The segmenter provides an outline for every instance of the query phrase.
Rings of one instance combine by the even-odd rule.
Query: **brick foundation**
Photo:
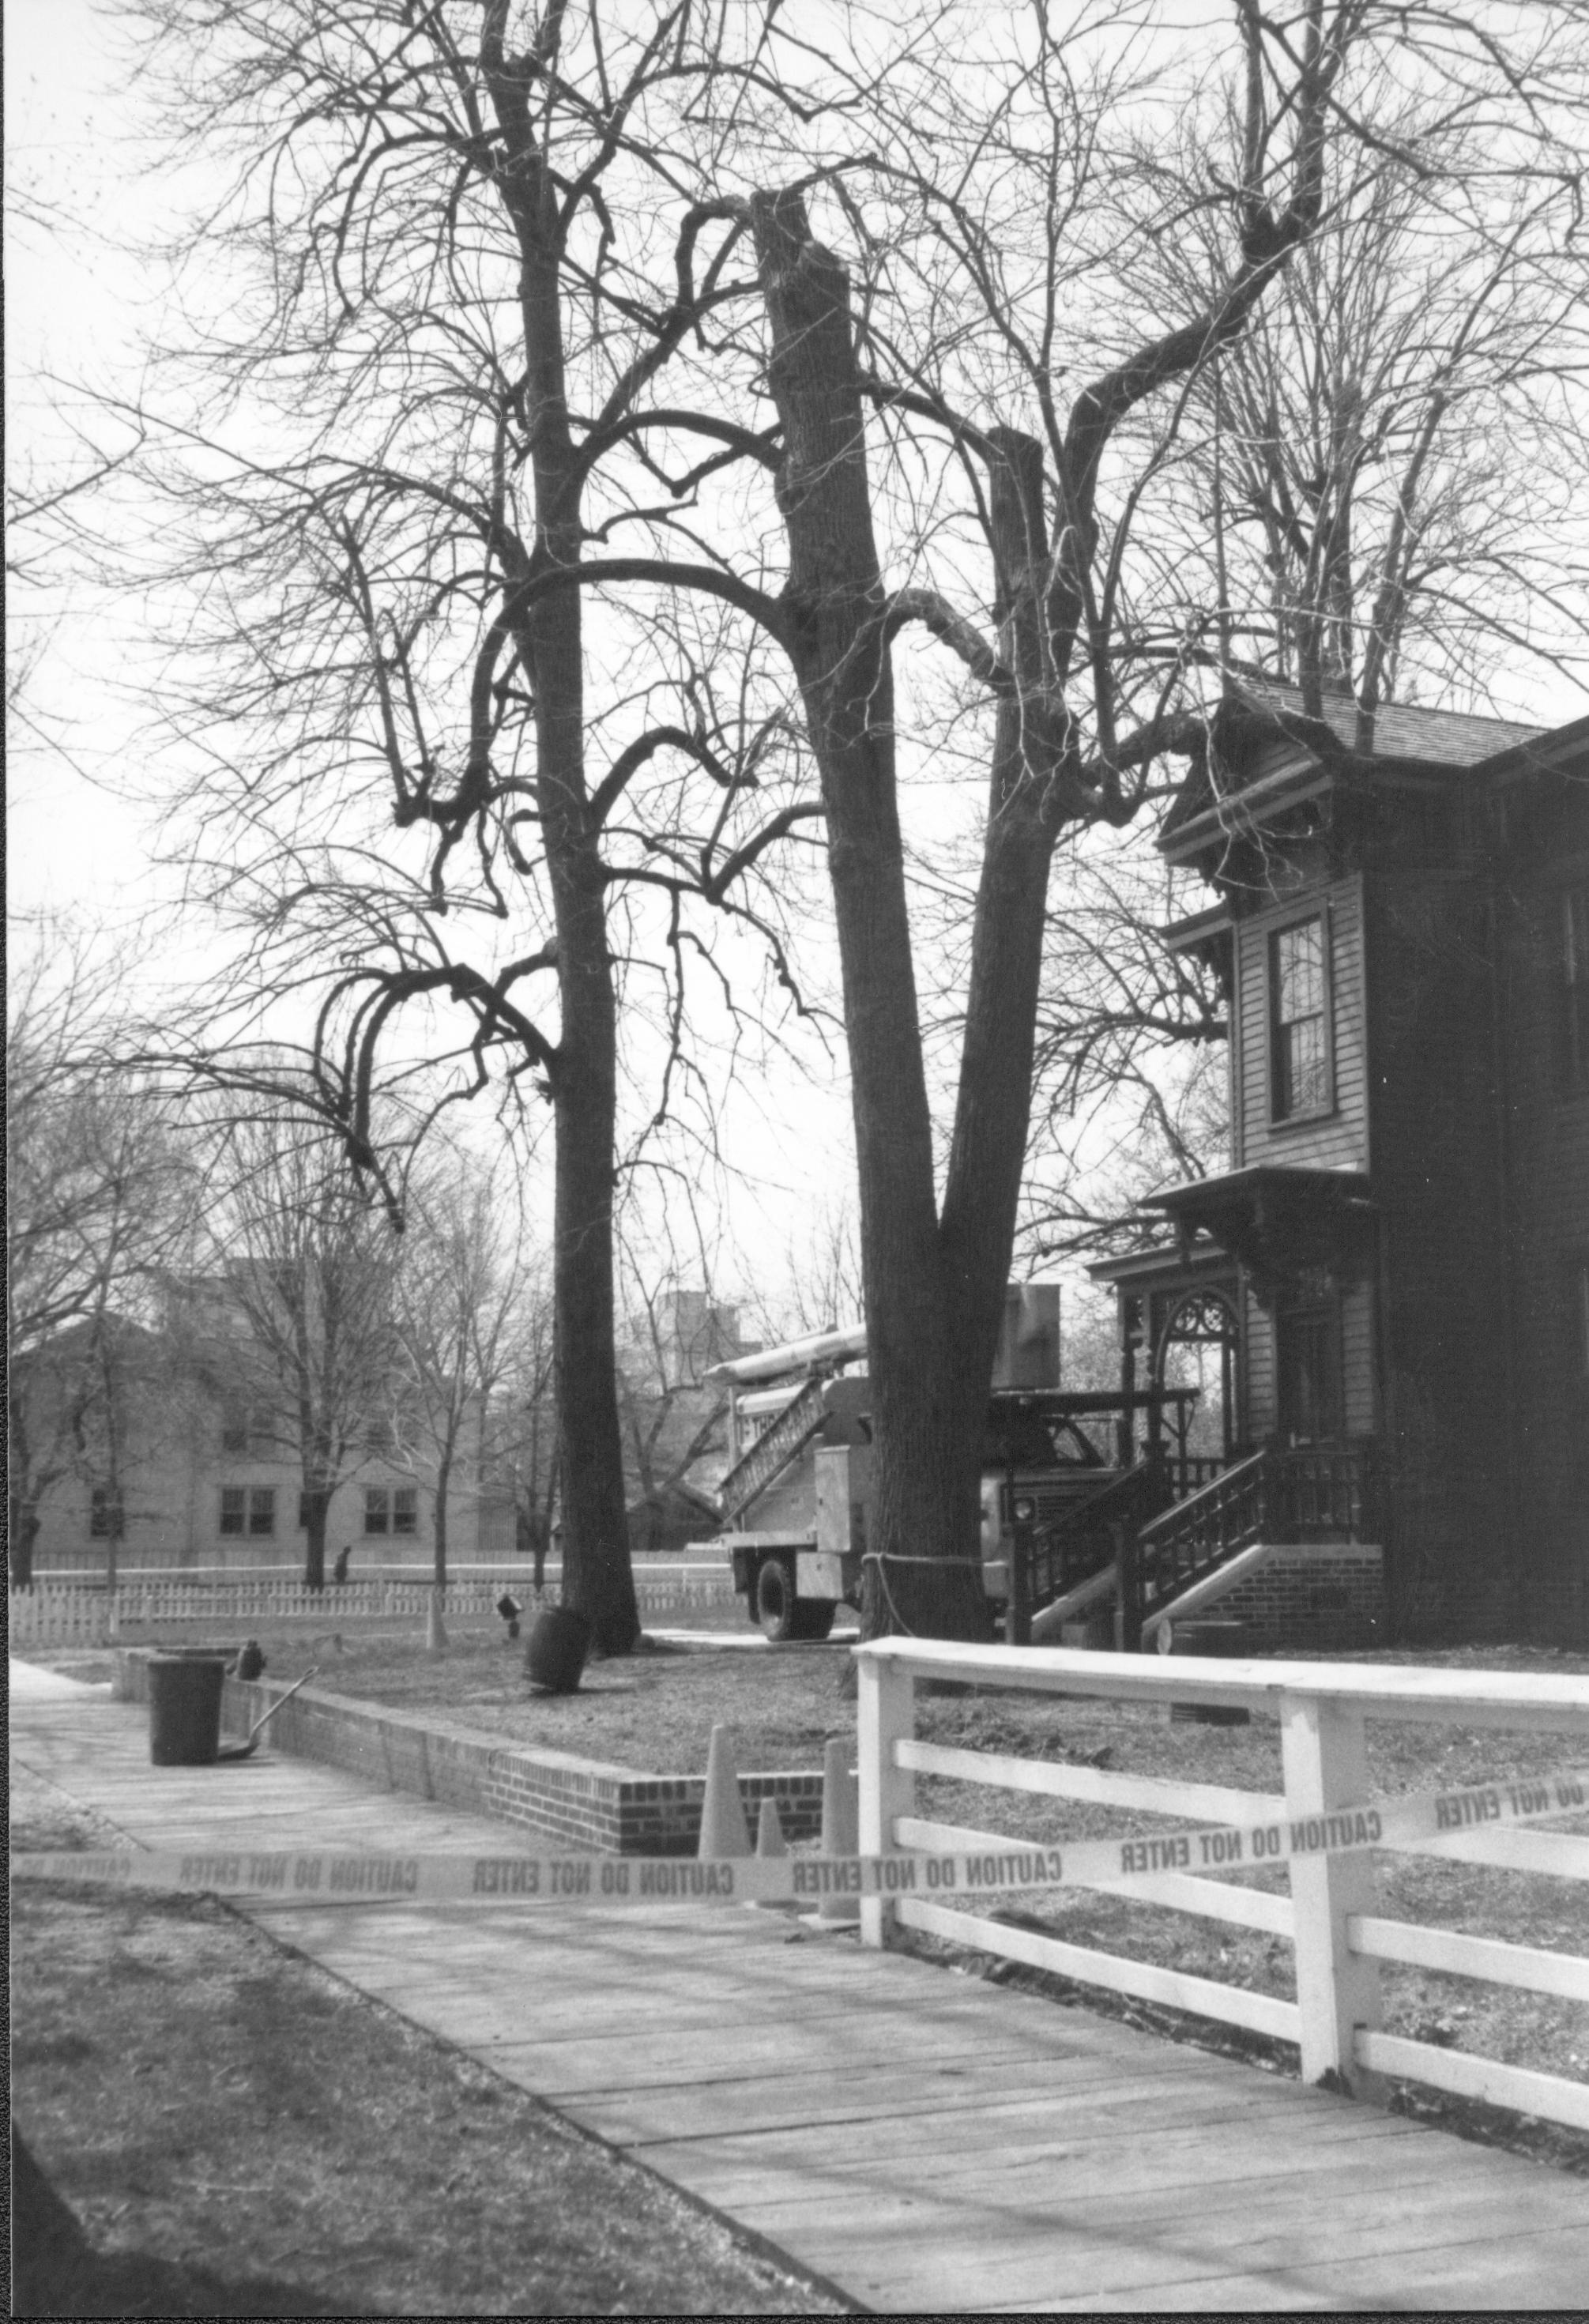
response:
[[[571,1849],[624,1855],[693,1855],[697,1844],[706,1781],[701,1775],[661,1775],[548,1750],[511,1745],[450,1722],[304,1687],[273,1719],[263,1739],[275,1750],[345,1768],[382,1788],[402,1791],[530,1830]],[[774,1799],[786,1840],[814,1840],[821,1833],[822,1774],[818,1771],[742,1773],[739,1789],[753,1834],[762,1799]],[[223,1691],[222,1731],[239,1738],[286,1690],[285,1683],[263,1678],[245,1683],[228,1675]],[[147,1701],[149,1648],[119,1650],[117,1692],[125,1701]]]
[[[1242,1622],[1248,1650],[1280,1651],[1290,1655],[1367,1648],[1383,1643],[1383,1561],[1381,1547],[1358,1543],[1278,1546],[1267,1566],[1210,1602],[1205,1609],[1209,1618]]]

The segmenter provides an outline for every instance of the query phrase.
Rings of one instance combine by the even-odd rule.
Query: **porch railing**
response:
[[[1162,1461],[1150,1456],[1113,1477],[1073,1509],[1045,1526],[1014,1529],[1016,1642],[1021,1642],[1031,1615],[1099,1572],[1119,1556],[1122,1542],[1162,1508],[1169,1489]]]
[[[1129,1637],[1134,1643],[1143,1622],[1243,1550],[1258,1544],[1363,1539],[1367,1496],[1365,1459],[1358,1448],[1310,1447],[1295,1449],[1263,1448],[1243,1459],[1139,1527],[1122,1559],[1122,1591]]]

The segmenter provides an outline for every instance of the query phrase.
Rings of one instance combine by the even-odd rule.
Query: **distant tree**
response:
[[[6,1256],[9,1570],[14,1587],[30,1585],[42,1499],[62,1478],[75,1477],[98,1496],[108,1576],[114,1585],[125,1517],[124,1468],[130,1396],[144,1368],[135,1351],[139,1323],[152,1319],[159,1279],[183,1250],[191,1229],[194,1172],[184,1158],[167,1109],[152,1087],[109,1064],[123,994],[122,964],[97,957],[83,932],[48,925],[13,927],[6,1042]]]
[[[739,1352],[736,1311],[716,1298],[708,1278],[706,1289],[685,1286],[671,1269],[658,1278],[632,1258],[624,1274],[625,1323],[619,1338],[619,1397],[632,1480],[631,1535],[633,1546],[653,1550],[663,1545],[670,1504],[682,1490],[688,1499],[689,1473],[709,1452],[725,1443],[726,1396],[705,1377],[715,1365]],[[709,1502],[697,1491],[701,1528],[716,1525]]]
[[[1326,692],[1355,704],[1354,749],[1372,752],[1379,709],[1395,701],[1486,703],[1498,675],[1584,668],[1589,650],[1589,567],[1581,514],[1589,486],[1589,427],[1582,391],[1589,354],[1589,267],[1574,235],[1540,232],[1549,197],[1527,179],[1498,189],[1492,132],[1461,119],[1428,129],[1427,96],[1378,119],[1375,148],[1335,147],[1330,212],[1249,326],[1195,381],[1178,466],[1187,552],[1212,611],[1206,634],[1222,661],[1264,669],[1295,684],[1316,719]],[[1147,265],[1174,296],[1215,263],[1206,217],[1147,255]]]
[[[462,1465],[471,1462],[478,1482],[493,1452],[492,1403],[504,1393],[528,1321],[525,1312],[540,1289],[534,1255],[527,1247],[518,1209],[500,1190],[500,1180],[458,1155],[430,1157],[420,1183],[411,1184],[404,1237],[393,1277],[393,1324],[396,1365],[392,1386],[395,1452],[432,1481],[434,1516],[434,1579],[439,1592],[447,1586],[450,1499]]]
[[[296,1455],[300,1469],[306,1587],[324,1588],[327,1517],[335,1491],[367,1458],[373,1431],[392,1410],[399,1355],[394,1311],[396,1242],[386,1215],[351,1181],[338,1143],[316,1124],[273,1113],[212,1115],[211,1193],[199,1270],[174,1286],[172,1315],[192,1363],[224,1400],[264,1406],[276,1444]]]

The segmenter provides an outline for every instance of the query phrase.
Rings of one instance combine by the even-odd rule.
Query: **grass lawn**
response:
[[[832,2313],[841,2303],[772,2264],[714,2217],[475,2063],[335,1979],[213,1900],[136,1898],[26,1882],[11,1900],[13,2117],[44,2179],[18,2167],[14,2213],[16,2313],[39,2316],[257,2317]],[[12,1844],[17,1849],[101,1845],[115,1836],[25,1771],[14,1770]]]

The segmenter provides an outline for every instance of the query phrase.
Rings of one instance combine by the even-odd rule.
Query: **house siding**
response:
[[[1281,903],[1242,919],[1235,929],[1240,1106],[1234,1167],[1282,1164],[1366,1170],[1369,1167],[1369,1117],[1364,1027],[1363,925],[1361,881],[1354,877],[1333,881],[1320,892],[1299,884]],[[1301,1121],[1276,1122],[1272,1118],[1270,982],[1270,940],[1277,931],[1321,908],[1327,918],[1332,997],[1332,1108],[1326,1115]]]
[[[1589,1646],[1589,1384],[1576,1374],[1570,1295],[1573,1268],[1589,1257],[1589,1092],[1563,1089],[1553,1038],[1562,954],[1563,893],[1567,885],[1589,884],[1589,806],[1568,792],[1554,816],[1525,836],[1526,868],[1502,887],[1500,913],[1506,945],[1504,1121],[1513,1199],[1509,1222],[1514,1263],[1519,1554],[1533,1623],[1539,1636]]]
[[[1412,1637],[1516,1635],[1520,1582],[1511,1535],[1510,1316],[1497,1080],[1500,1053],[1492,919],[1483,881],[1400,865],[1376,879],[1369,890],[1370,945],[1376,979],[1373,1186],[1381,1222],[1382,1327],[1387,1403],[1384,1481],[1393,1516],[1394,1562],[1388,1582],[1393,1619]]]

